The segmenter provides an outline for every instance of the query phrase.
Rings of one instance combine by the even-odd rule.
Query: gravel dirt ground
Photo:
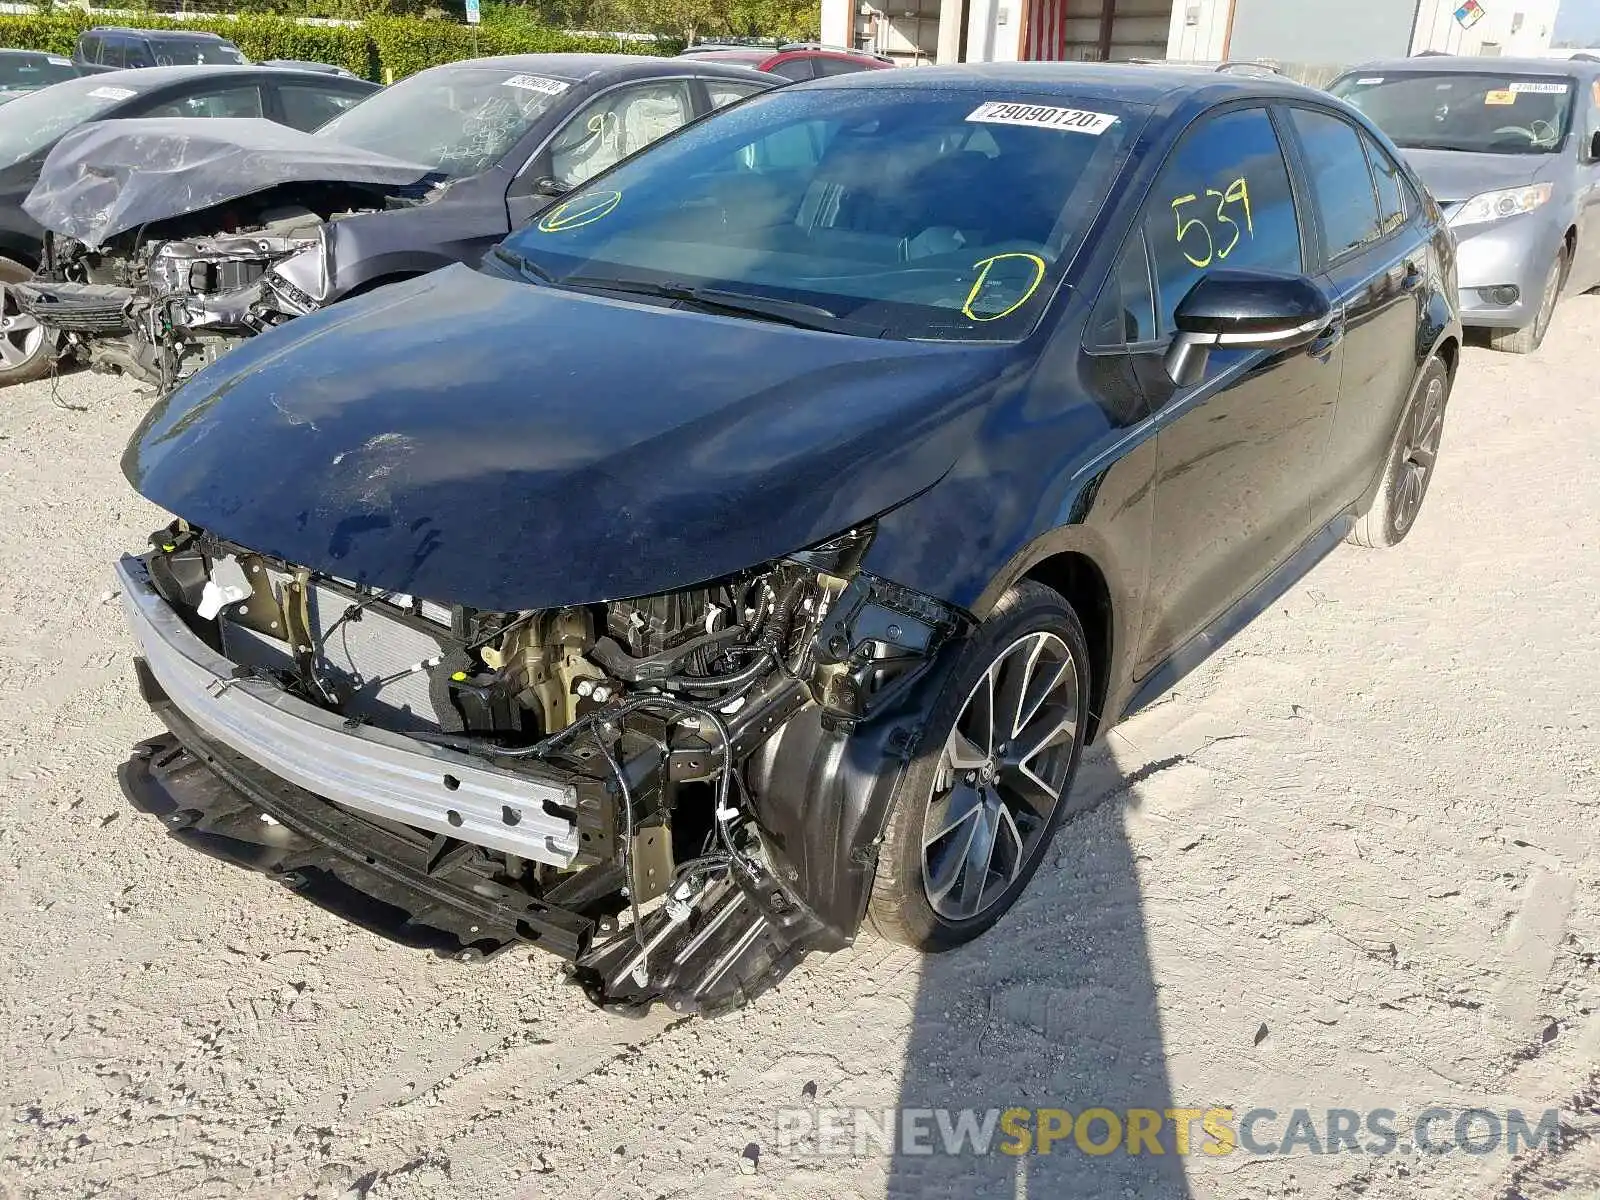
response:
[[[123,801],[114,776],[130,745],[158,728],[137,698],[108,564],[161,520],[123,481],[116,462],[145,404],[123,383],[82,375],[0,395],[0,924],[0,1198],[41,1197],[775,1197],[973,1196],[1519,1200],[1599,1197],[1600,1091],[1600,519],[1600,402],[1594,379],[1600,297],[1568,301],[1544,351],[1525,360],[1469,350],[1452,403],[1441,465],[1418,530],[1394,553],[1342,549],[1172,696],[1121,728],[1087,760],[1075,797],[1083,815],[1064,827],[1025,901],[985,940],[930,961],[865,936],[852,952],[811,960],[752,1007],[714,1023],[659,1015],[628,1022],[594,1012],[545,957],[509,956],[470,968],[385,944],[249,874],[186,851]],[[1410,1115],[1429,1105],[1560,1109],[1570,1134],[1554,1154],[1342,1154],[1087,1156],[1067,1145],[1048,1157],[821,1154],[778,1138],[776,1110],[839,1107],[1125,1106],[1386,1108]]]

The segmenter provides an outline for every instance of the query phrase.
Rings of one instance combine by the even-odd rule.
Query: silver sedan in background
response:
[[[1600,285],[1600,62],[1423,56],[1364,65],[1335,80],[1329,90],[1365,113],[1389,135],[1443,207],[1458,241],[1461,319],[1466,326],[1487,330],[1494,349],[1527,354],[1541,345],[1560,295]]]

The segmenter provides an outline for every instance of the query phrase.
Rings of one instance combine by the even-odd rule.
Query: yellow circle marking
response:
[[[622,198],[622,193],[617,191],[605,191],[582,196],[560,203],[546,213],[537,223],[537,227],[541,232],[552,233],[575,229],[599,220],[608,215],[617,207]]]
[[[1037,255],[1023,252],[1005,252],[979,261],[973,264],[979,273],[961,309],[962,313],[970,320],[981,323],[999,320],[1013,313],[1030,299],[1042,281],[1047,271],[1047,263]],[[1032,263],[1035,271],[1034,277],[1019,299],[999,313],[983,316],[973,311],[972,307],[995,264],[1005,259],[1024,259]]]

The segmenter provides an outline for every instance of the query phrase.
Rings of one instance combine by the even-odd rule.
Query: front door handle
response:
[[[1405,273],[1400,285],[1402,291],[1413,292],[1421,287],[1426,277],[1424,270],[1417,262],[1408,259],[1404,264]]]
[[[1342,315],[1335,318],[1324,331],[1308,345],[1307,352],[1310,356],[1325,360],[1343,339],[1345,331],[1345,323]]]

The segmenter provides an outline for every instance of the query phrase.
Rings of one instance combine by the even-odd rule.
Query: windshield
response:
[[[158,66],[207,65],[235,65],[248,64],[248,60],[233,43],[225,41],[215,42],[207,40],[174,39],[153,41],[152,48]]]
[[[599,288],[606,281],[710,291],[722,302],[738,297],[799,307],[895,338],[1011,341],[1029,333],[1098,209],[1145,112],[1119,103],[961,90],[837,88],[771,92],[656,144],[553,207],[502,245],[502,256],[525,263],[524,274]]]
[[[0,167],[8,167],[48,147],[70,130],[85,122],[102,116],[138,94],[140,90],[123,83],[129,73],[117,73],[117,84],[107,83],[105,75],[72,79],[26,94],[7,104],[4,117],[0,119]]]
[[[316,134],[411,162],[418,162],[447,175],[460,177],[477,173],[498,162],[570,87],[568,82],[538,75],[486,68],[449,68],[424,71],[377,93],[320,128]]]
[[[1505,154],[1555,153],[1569,130],[1575,82],[1568,76],[1510,76],[1481,73],[1376,73],[1348,76],[1332,85],[1332,92],[1361,110],[1402,148]]]
[[[0,90],[33,90],[50,84],[77,77],[77,72],[68,58],[42,54],[34,55],[0,54]]]

